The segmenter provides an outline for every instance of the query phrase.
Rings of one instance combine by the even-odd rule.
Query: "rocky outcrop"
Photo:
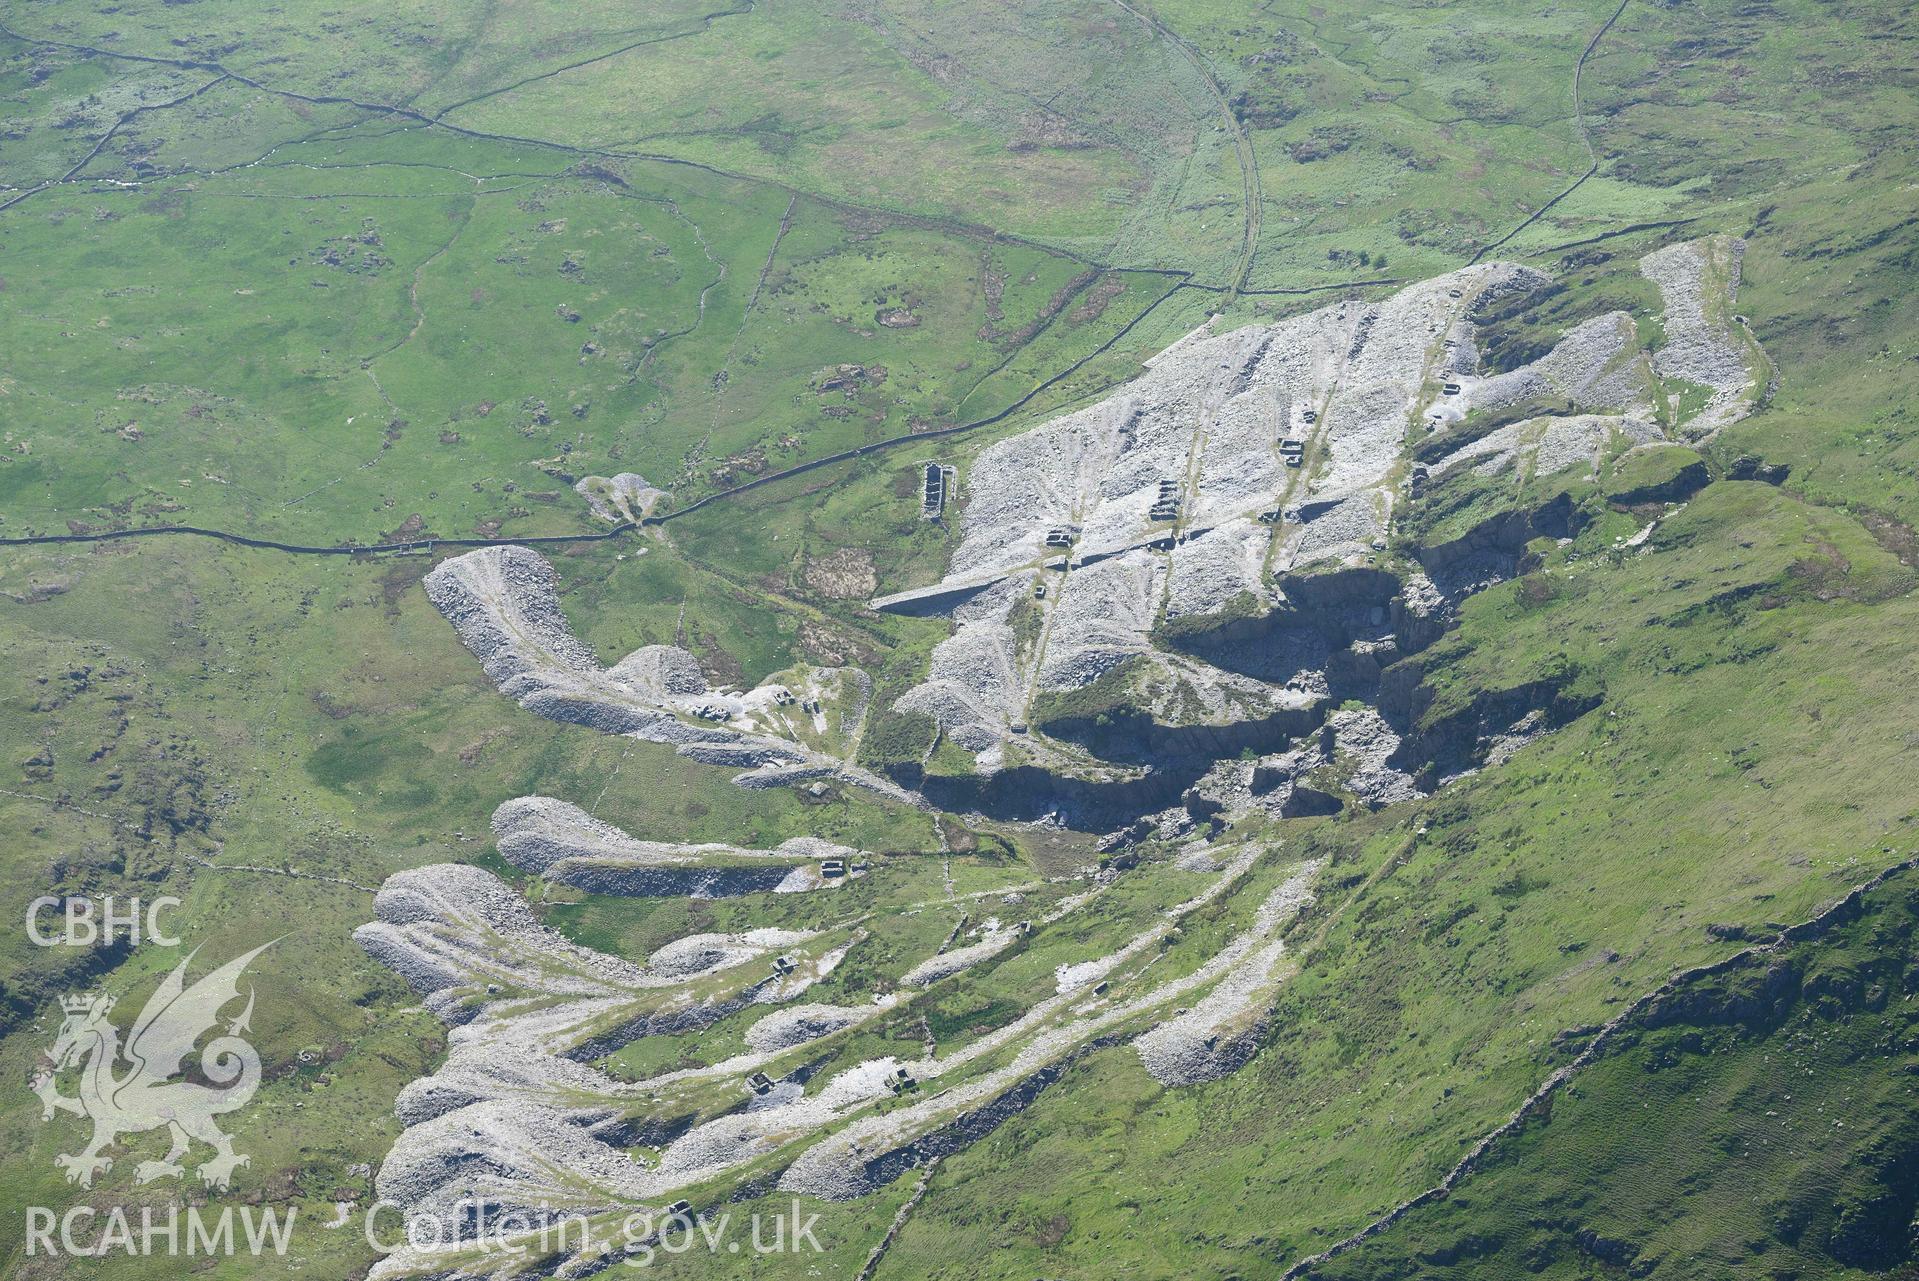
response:
[[[1684,501],[1710,482],[1711,476],[1705,460],[1678,446],[1659,446],[1663,450],[1681,460],[1664,478],[1622,488],[1614,488],[1607,495],[1609,501],[1616,505],[1630,507],[1653,503],[1674,503]]]
[[[1508,755],[1526,740],[1557,728],[1601,705],[1603,692],[1592,675],[1570,665],[1554,675],[1506,689],[1478,693],[1459,711],[1426,720],[1408,732],[1386,760],[1387,765],[1410,776],[1420,791],[1427,792]]]
[[[1505,510],[1488,517],[1462,534],[1447,540],[1419,546],[1415,552],[1420,564],[1441,594],[1455,600],[1522,573],[1527,545],[1537,538],[1567,538],[1575,536],[1591,518],[1564,491],[1546,502],[1530,508]]]

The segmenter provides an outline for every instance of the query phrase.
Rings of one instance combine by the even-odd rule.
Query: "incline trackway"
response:
[[[1259,175],[1257,156],[1248,128],[1234,111],[1225,89],[1204,55],[1153,15],[1122,0],[1112,0],[1115,4],[1172,45],[1197,71],[1217,105],[1225,125],[1232,132],[1242,183],[1242,232],[1241,247],[1228,293],[1228,301],[1246,290],[1261,233],[1263,209],[1263,192]]]

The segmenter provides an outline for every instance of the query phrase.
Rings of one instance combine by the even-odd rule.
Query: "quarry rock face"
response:
[[[768,788],[831,777],[915,804],[1113,832],[1172,805],[1192,804],[1194,817],[1233,817],[1259,802],[1226,758],[1292,752],[1306,737],[1330,728],[1328,755],[1376,762],[1283,794],[1276,805],[1325,807],[1326,785],[1357,781],[1353,797],[1369,805],[1417,794],[1480,763],[1514,726],[1485,724],[1466,760],[1419,761],[1417,656],[1440,636],[1463,598],[1522,572],[1529,542],[1575,535],[1587,516],[1561,499],[1522,501],[1517,491],[1547,476],[1589,477],[1622,453],[1707,437],[1750,411],[1762,385],[1763,356],[1731,313],[1742,243],[1716,237],[1661,248],[1640,263],[1664,300],[1664,345],[1648,356],[1632,316],[1615,311],[1576,322],[1536,361],[1497,373],[1482,368],[1480,325],[1551,281],[1513,263],[1483,263],[1412,285],[1376,303],[1342,302],[1274,324],[1183,338],[1107,399],[984,449],[967,473],[959,542],[941,581],[872,601],[874,609],[951,618],[953,633],[934,647],[922,678],[882,711],[920,719],[975,762],[971,774],[928,774],[918,760],[859,764],[857,746],[871,713],[872,680],[855,669],[813,669],[801,691],[770,684],[746,692],[711,688],[694,655],[673,645],[647,645],[606,667],[571,632],[551,565],[526,547],[489,547],[446,561],[426,576],[428,594],[504,694],[543,717],[671,746],[688,760],[733,769],[740,787]],[[677,870],[575,854],[557,877],[578,888],[618,893],[751,892],[766,888],[767,869],[712,874],[704,891]],[[1472,485],[1510,486],[1516,497],[1463,527],[1422,530],[1414,517],[1439,494],[1468,494]],[[1661,423],[1683,385],[1706,388],[1706,403],[1683,422]],[[1333,708],[1356,701],[1374,708],[1376,718],[1328,723]],[[1519,708],[1538,733],[1565,705]]]
[[[689,928],[633,958],[582,947],[542,924],[522,891],[477,866],[433,864],[390,877],[355,938],[449,1026],[446,1063],[400,1091],[399,1135],[375,1185],[411,1222],[463,1212],[467,1244],[500,1221],[665,1212],[727,1178],[831,1200],[857,1199],[993,1133],[1092,1053],[1125,1044],[1162,1087],[1185,1088],[1230,1075],[1258,1054],[1289,972],[1287,933],[1307,917],[1321,864],[1285,854],[1283,841],[1216,841],[1209,824],[1261,813],[1280,820],[1395,805],[1493,763],[1596,705],[1599,696],[1553,677],[1475,693],[1438,713],[1422,667],[1469,595],[1524,572],[1537,540],[1572,538],[1589,515],[1548,477],[1593,478],[1620,456],[1711,434],[1754,403],[1760,358],[1728,316],[1738,243],[1716,239],[1659,251],[1641,265],[1666,300],[1668,344],[1650,358],[1623,312],[1582,320],[1530,365],[1484,373],[1478,322],[1547,282],[1538,272],[1495,262],[1266,326],[1183,338],[1110,398],[987,448],[972,466],[953,562],[940,582],[872,602],[875,608],[951,619],[921,679],[879,712],[923,718],[973,763],[966,773],[888,761],[889,777],[855,763],[875,685],[856,669],[807,669],[790,684],[716,690],[684,648],[651,644],[606,667],[570,630],[551,565],[525,547],[491,547],[447,561],[427,575],[427,592],[502,692],[532,714],[663,745],[761,788],[838,777],[912,804],[1105,831],[1099,866],[1001,894],[912,903],[874,895],[878,858],[810,835],[759,848],[646,840],[555,796],[509,798],[492,816],[499,855],[526,878],[525,891],[727,900],[728,929]],[[943,1040],[922,1015],[921,996],[1030,971],[1032,946],[1050,946],[1052,990]],[[1085,946],[1142,858],[1191,894]],[[647,1037],[732,1038],[626,1080],[606,1058]],[[375,1275],[505,1275],[519,1263],[399,1251]],[[874,938],[934,905],[961,912],[945,941],[886,952]],[[847,889],[859,911],[802,929],[774,895]],[[880,1057],[859,1057],[874,1022],[903,1013],[923,1028]],[[1662,426],[1672,379],[1709,388],[1704,410]],[[611,1257],[586,1251],[524,1262],[542,1275],[590,1274]],[[1155,971],[1195,921],[1205,949]],[[1221,932],[1214,904],[1258,903]]]
[[[1477,763],[1417,761],[1417,656],[1441,635],[1462,599],[1521,572],[1532,539],[1571,537],[1587,517],[1564,500],[1529,504],[1517,490],[1547,476],[1587,478],[1623,452],[1663,445],[1661,380],[1684,379],[1713,389],[1707,408],[1674,429],[1692,440],[1744,415],[1760,386],[1755,343],[1742,345],[1726,290],[1737,285],[1739,242],[1715,238],[1663,248],[1641,264],[1665,298],[1667,343],[1649,358],[1632,317],[1616,311],[1577,322],[1538,360],[1500,373],[1482,369],[1479,324],[1551,282],[1534,269],[1488,262],[1413,285],[1374,305],[1347,301],[1270,325],[1183,338],[1111,397],[985,449],[968,473],[960,543],[941,582],[874,600],[875,609],[948,615],[955,629],[934,651],[923,681],[894,701],[893,711],[929,717],[941,735],[976,758],[974,777],[895,775],[945,806],[1103,830],[1120,829],[1178,797],[1199,817],[1234,816],[1261,802],[1222,761],[1244,751],[1285,754],[1323,728],[1330,736],[1321,752],[1354,797],[1371,806],[1421,793]],[[1457,532],[1417,533],[1407,514],[1478,482],[1510,486],[1516,499]],[[1287,787],[1274,804],[1324,806],[1323,789]],[[1477,761],[1513,728],[1483,725]],[[1328,719],[1334,707],[1357,700],[1374,714]],[[1566,708],[1533,708],[1532,733]]]

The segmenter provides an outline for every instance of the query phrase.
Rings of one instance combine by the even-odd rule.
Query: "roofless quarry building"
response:
[[[957,472],[955,466],[929,462],[923,467],[922,518],[929,520],[939,519],[945,506],[957,491]]]

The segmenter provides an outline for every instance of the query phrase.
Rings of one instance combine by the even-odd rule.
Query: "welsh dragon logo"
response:
[[[270,943],[238,957],[187,987],[184,976],[197,950],[172,970],[142,1009],[123,1049],[118,1028],[108,1020],[114,999],[98,992],[61,997],[64,1023],[47,1056],[53,1065],[36,1076],[33,1089],[43,1103],[43,1121],[60,1110],[89,1118],[95,1127],[91,1140],[80,1153],[55,1158],[69,1181],[89,1188],[96,1174],[110,1170],[113,1160],[101,1153],[119,1137],[165,1127],[171,1132],[171,1148],[164,1159],[141,1162],[135,1174],[141,1184],[185,1173],[181,1162],[195,1139],[214,1148],[214,1155],[196,1170],[209,1188],[225,1190],[235,1169],[249,1163],[215,1123],[215,1118],[243,1107],[254,1095],[262,1073],[259,1055],[240,1034],[249,1030],[254,998],[249,989],[245,1009],[199,1052],[199,1075],[212,1084],[173,1080],[203,1034],[216,1025],[221,1009],[239,996],[238,983],[247,966]],[[78,1097],[60,1095],[54,1074],[80,1064]]]

